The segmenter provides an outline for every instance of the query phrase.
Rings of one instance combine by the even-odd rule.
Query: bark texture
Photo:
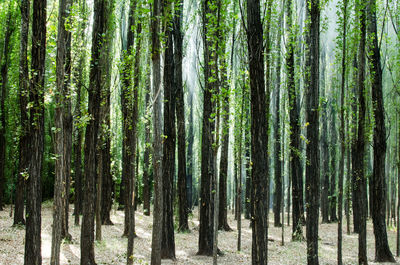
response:
[[[268,196],[268,186],[269,180],[266,175],[267,170],[267,157],[268,143],[267,130],[268,126],[267,113],[267,105],[265,91],[263,53],[263,32],[260,14],[260,0],[249,0],[247,3],[247,42],[248,46],[251,100],[251,134],[252,171],[252,203],[253,207],[252,220],[252,232],[253,236],[252,243],[252,264],[256,264],[260,265],[267,264],[268,256],[268,225],[266,220],[268,220],[268,205],[266,204]]]
[[[307,157],[306,170],[306,199],[307,205],[306,209],[307,213],[306,225],[307,247],[307,264],[312,265],[319,264],[318,257],[318,230],[319,208],[319,189],[320,177],[319,166],[320,162],[319,157],[319,147],[318,143],[319,139],[319,65],[320,19],[320,5],[319,0],[311,0],[307,5],[308,30],[306,37],[306,42],[308,45],[306,52],[306,75],[305,79],[306,101],[306,114],[307,134],[306,159]]]
[[[30,137],[29,150],[30,158],[27,183],[27,196],[26,219],[25,252],[24,259],[25,265],[38,265],[42,263],[41,250],[41,175],[43,158],[44,144],[44,89],[45,65],[46,43],[46,0],[33,0],[32,27],[31,72],[32,78],[30,84],[29,99],[32,104],[30,111],[29,131]]]

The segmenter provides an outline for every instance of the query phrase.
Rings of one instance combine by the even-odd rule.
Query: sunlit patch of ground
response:
[[[127,239],[121,237],[123,232],[124,212],[112,209],[112,220],[115,225],[102,227],[103,241],[95,243],[95,251],[97,264],[126,264],[126,253]],[[269,264],[306,264],[306,242],[291,242],[291,227],[285,226],[285,245],[281,246],[281,228],[273,227],[273,216],[271,212],[270,217],[269,237],[270,239],[268,252],[269,256]],[[0,212],[0,264],[23,264],[25,230],[22,228],[12,227],[13,219],[9,216],[10,208],[8,205],[5,211]],[[218,264],[251,264],[251,231],[248,220],[242,220],[242,249],[239,253],[236,249],[237,245],[237,235],[236,222],[230,214],[229,223],[234,232],[220,232],[218,241],[219,247],[225,255],[218,259]],[[196,209],[189,221],[191,232],[187,233],[176,233],[175,239],[176,247],[176,261],[163,260],[163,264],[212,264],[212,257],[196,256],[198,241],[198,210]],[[139,237],[135,239],[134,256],[134,264],[148,264],[151,252],[151,237],[153,216],[144,216],[140,208],[136,214],[136,232]],[[336,264],[337,246],[337,223],[332,224],[321,224],[319,228],[319,244],[320,264]],[[62,242],[61,257],[61,264],[79,264],[80,250],[80,226],[74,226],[74,217],[70,216],[70,226],[69,231],[73,238],[71,242]],[[49,264],[51,249],[52,204],[47,202],[42,205],[42,248],[43,264]],[[344,264],[357,264],[358,244],[358,236],[354,234],[347,235],[344,230],[343,237],[343,258]],[[374,264],[374,241],[371,221],[368,223],[368,256],[370,264]],[[388,233],[390,246],[393,253],[395,252],[395,231],[389,229]],[[343,228],[347,226],[344,221]],[[73,212],[73,207],[69,213]]]

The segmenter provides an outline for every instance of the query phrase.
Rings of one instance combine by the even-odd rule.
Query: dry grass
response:
[[[126,258],[125,254],[127,239],[121,237],[123,229],[124,212],[113,210],[112,215],[113,226],[102,226],[103,241],[95,243],[95,252],[97,264],[125,264]],[[271,225],[269,232],[270,241],[269,246],[269,264],[306,264],[306,242],[291,242],[291,227],[285,226],[285,245],[281,246],[281,228],[276,228]],[[0,264],[23,264],[24,246],[24,239],[25,233],[24,228],[12,227],[12,220],[9,216],[9,207],[4,211],[0,212]],[[219,233],[219,248],[226,254],[219,258],[219,264],[251,264],[251,231],[248,220],[242,220],[242,251],[236,251],[237,237],[237,231]],[[191,233],[176,234],[175,239],[177,261],[163,260],[163,264],[212,264],[212,258],[196,255],[198,240],[198,222],[196,209],[189,222]],[[150,258],[151,248],[152,217],[144,216],[140,209],[136,215],[136,230],[138,237],[135,241],[135,247],[134,252],[135,264],[147,264]],[[337,224],[321,224],[319,230],[320,239],[319,244],[320,264],[336,264]],[[80,228],[73,225],[73,216],[70,216],[70,232],[73,238],[71,242],[62,242],[61,260],[62,264],[79,264],[80,250],[79,242]],[[51,245],[52,203],[43,203],[42,216],[42,248],[43,264],[49,264]],[[358,236],[354,234],[347,235],[343,234],[343,258],[344,264],[357,264],[358,242]],[[372,225],[369,221],[368,228],[368,256],[370,264],[374,264],[374,243]],[[395,253],[395,231],[391,230],[388,232],[390,247]],[[229,215],[229,222],[232,228],[236,228],[236,221]]]

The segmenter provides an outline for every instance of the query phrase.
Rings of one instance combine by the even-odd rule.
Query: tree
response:
[[[109,16],[110,6],[110,0],[96,0],[94,3],[94,16],[92,40],[90,71],[90,76],[88,92],[89,96],[88,101],[88,114],[91,118],[88,123],[86,128],[85,137],[84,158],[85,162],[84,171],[85,177],[83,205],[83,215],[81,233],[81,264],[95,264],[94,247],[94,227],[95,197],[96,163],[96,150],[100,117],[100,95],[102,84],[102,77],[104,65],[100,64],[102,58],[105,54],[106,45],[103,45],[107,29]]]
[[[295,28],[293,24],[293,19],[292,15],[293,3],[291,0],[286,1],[286,10],[288,33],[287,52],[286,56],[287,84],[289,99],[289,115],[291,132],[290,133],[290,169],[292,185],[292,240],[303,240],[302,224],[303,214],[303,187],[302,172],[300,158],[301,154],[300,149],[300,121],[299,112],[297,104],[297,94],[295,82],[295,62],[294,58],[295,46]]]
[[[161,115],[161,107],[162,105],[160,89],[161,79],[160,70],[160,18],[161,0],[154,0],[152,8],[151,33],[152,45],[151,49],[153,84],[152,82],[153,102],[153,167],[154,189],[154,208],[153,221],[151,263],[153,265],[161,265],[161,241],[162,237],[163,203],[163,193],[162,162],[162,141],[161,136],[162,132]]]
[[[264,72],[263,53],[263,32],[260,15],[260,0],[249,0],[247,3],[247,37],[250,75],[251,107],[251,136],[252,174],[252,202],[254,209],[252,213],[252,263],[261,265],[267,264],[268,254],[268,250],[267,246],[268,242],[268,206],[266,203],[268,196],[268,186],[269,180],[266,176],[267,168],[267,155],[268,145],[267,130],[268,126],[267,113],[267,106],[265,94]]]
[[[43,159],[44,141],[44,88],[45,66],[46,44],[46,0],[33,0],[32,27],[31,72],[31,78],[29,94],[29,99],[31,104],[29,120],[29,136],[30,134],[29,153],[31,158],[29,165],[26,196],[28,197],[26,208],[26,224],[25,247],[24,264],[30,264],[38,265],[42,263],[41,250],[41,172]]]
[[[174,79],[175,73],[175,66],[173,40],[172,21],[168,19],[168,14],[173,11],[171,3],[167,0],[163,2],[164,16],[166,20],[165,28],[163,29],[165,36],[164,68],[163,80],[164,94],[164,107],[163,112],[164,116],[163,149],[163,158],[162,162],[163,176],[163,220],[162,235],[161,258],[175,259],[175,242],[173,216],[173,187],[175,172],[175,159],[176,137],[175,114],[175,97],[176,95]]]
[[[343,15],[342,28],[342,51],[341,66],[342,70],[341,75],[341,82],[340,105],[340,131],[341,155],[340,159],[339,168],[339,179],[338,218],[338,252],[337,257],[338,265],[342,265],[342,231],[343,209],[343,190],[344,168],[344,164],[346,148],[345,145],[346,140],[345,135],[345,89],[346,67],[346,56],[347,48],[346,44],[347,22],[347,11],[348,1],[344,0],[342,4],[341,9]]]
[[[215,129],[215,105],[213,101],[213,93],[216,93],[217,87],[216,80],[217,80],[215,68],[217,64],[217,54],[211,50],[216,48],[215,37],[211,34],[215,33],[215,22],[217,15],[216,0],[206,0],[202,2],[202,25],[204,64],[204,80],[203,103],[202,135],[201,146],[201,166],[200,215],[199,246],[198,255],[206,255],[211,256],[213,252],[213,237],[214,231],[213,227],[214,211],[214,204],[212,192],[213,188],[213,180],[215,176],[214,157],[214,140],[213,133]]]
[[[53,216],[51,259],[51,264],[60,264],[60,248],[62,235],[62,231],[67,232],[62,228],[67,224],[64,219],[68,217],[68,211],[65,211],[65,205],[69,195],[69,190],[66,185],[70,170],[66,171],[70,166],[67,156],[70,156],[70,150],[67,150],[67,136],[68,132],[65,130],[68,117],[67,116],[68,106],[70,106],[67,101],[68,93],[68,81],[69,63],[67,59],[68,32],[66,28],[66,21],[68,18],[72,1],[68,0],[61,0],[59,4],[58,19],[57,44],[56,69],[56,78],[57,92],[55,96],[56,100],[55,121],[56,130],[55,131],[55,152],[57,156],[55,163],[54,205]]]
[[[148,77],[146,80],[146,84],[145,107],[146,111],[145,120],[145,143],[143,158],[143,163],[144,167],[143,172],[143,209],[144,215],[150,216],[150,200],[151,196],[150,181],[150,148],[151,143],[150,140],[150,125],[151,119],[149,118],[149,114],[147,114],[148,109],[150,102],[150,76],[148,73]]]
[[[318,228],[319,206],[319,184],[320,180],[319,167],[319,148],[318,144],[319,130],[319,69],[320,15],[320,4],[319,0],[309,0],[306,11],[308,20],[308,29],[306,37],[307,48],[305,65],[306,69],[305,84],[305,88],[307,137],[306,156],[307,160],[306,165],[306,187],[307,217],[306,221],[307,249],[307,262],[309,265],[314,264],[319,264],[318,257]]]
[[[396,262],[389,248],[385,220],[385,210],[386,186],[385,181],[386,137],[386,130],[385,126],[382,78],[382,71],[380,57],[380,48],[378,45],[377,24],[377,20],[376,16],[377,8],[375,0],[370,0],[367,5],[368,23],[368,35],[369,39],[368,44],[370,55],[368,58],[369,62],[371,77],[373,113],[375,119],[373,139],[373,148],[374,152],[373,167],[373,172],[370,185],[371,203],[371,210],[374,228],[375,242],[375,259],[379,262]]]
[[[137,130],[138,116],[139,94],[140,61],[141,49],[141,42],[142,22],[140,16],[136,27],[136,36],[138,36],[136,43],[134,64],[133,81],[133,94],[130,101],[132,106],[132,135],[133,141],[132,146],[129,147],[133,154],[132,160],[133,168],[134,169],[136,163],[136,168],[138,167],[138,163],[137,142]],[[129,226],[127,254],[127,264],[133,264],[133,249],[135,233],[135,194],[137,194],[135,189],[136,187],[136,179],[138,174],[133,170],[129,179],[128,180],[128,203],[126,206],[129,210]],[[141,14],[139,12],[139,17]]]
[[[359,207],[359,221],[358,225],[359,239],[358,264],[368,264],[367,258],[366,239],[366,229],[367,207],[367,193],[366,189],[365,164],[364,160],[365,156],[365,120],[366,110],[365,87],[365,61],[366,25],[365,8],[364,3],[356,2],[356,9],[359,22],[359,29],[360,37],[359,42],[357,63],[358,79],[358,116],[357,135],[355,142],[352,146],[352,158],[353,180],[356,180],[353,186],[357,187],[357,204]]]
[[[29,100],[29,95],[28,91],[29,87],[29,74],[27,54],[28,54],[28,38],[29,30],[30,8],[30,0],[24,0],[20,2],[21,18],[20,45],[19,74],[19,80],[20,84],[18,93],[19,95],[20,120],[21,126],[21,134],[19,144],[19,163],[15,197],[15,202],[14,225],[21,224],[25,224],[24,213],[24,203],[25,175],[28,171],[29,138],[29,118],[26,111]]]
[[[173,31],[174,43],[175,78],[176,94],[176,117],[178,133],[178,185],[179,207],[179,220],[178,231],[189,231],[188,220],[188,211],[187,186],[186,179],[187,181],[186,170],[186,148],[185,127],[184,98],[182,78],[183,43],[182,23],[183,11],[183,1],[180,0],[175,8],[174,21],[173,23],[174,27]]]
[[[8,8],[7,23],[4,42],[3,51],[3,60],[1,63],[1,78],[0,109],[0,126],[1,124],[0,131],[0,211],[3,210],[3,205],[4,189],[6,178],[5,179],[6,145],[6,139],[5,135],[6,129],[6,115],[5,102],[8,94],[7,90],[8,82],[8,71],[10,55],[10,50],[11,46],[10,41],[11,36],[14,30],[14,24],[12,20],[13,12],[13,4],[10,3]]]

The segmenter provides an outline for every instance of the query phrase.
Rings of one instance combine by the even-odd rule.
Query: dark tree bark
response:
[[[368,264],[367,256],[366,233],[367,203],[366,178],[365,173],[365,117],[366,113],[365,86],[365,60],[366,52],[365,54],[366,36],[366,26],[365,7],[363,2],[356,5],[356,9],[359,14],[360,37],[358,55],[358,105],[358,121],[357,136],[354,143],[352,153],[352,159],[353,177],[355,189],[354,190],[357,194],[356,200],[357,200],[356,204],[359,208],[358,210],[359,218],[354,220],[354,223],[358,222],[359,243],[358,258],[358,264]]]
[[[220,82],[221,88],[221,94],[222,98],[221,105],[222,110],[221,117],[222,130],[221,141],[221,151],[219,177],[219,195],[218,218],[218,230],[232,231],[228,223],[227,214],[227,187],[228,165],[228,158],[229,136],[229,86],[227,80],[227,68],[226,61],[225,57],[223,57],[220,64],[221,74]],[[233,32],[232,38],[233,44],[234,46],[234,42],[235,34]],[[225,51],[225,46],[221,49]],[[244,114],[240,114],[241,116]]]
[[[277,36],[277,46],[278,50],[277,52],[276,79],[276,88],[275,109],[276,107],[275,116],[275,124],[274,128],[275,142],[275,154],[274,158],[275,172],[275,178],[274,207],[274,227],[280,227],[283,223],[280,218],[281,216],[280,214],[282,206],[281,207],[283,194],[282,185],[282,163],[281,158],[282,154],[281,147],[281,133],[280,108],[281,72],[280,74],[281,68],[281,27],[279,26]],[[282,18],[280,17],[279,25],[283,24],[281,22]]]
[[[45,66],[46,42],[46,0],[33,0],[32,29],[31,70],[32,78],[30,84],[29,98],[32,105],[30,109],[29,134],[30,136],[29,151],[30,159],[27,183],[27,196],[26,219],[25,252],[24,261],[25,265],[37,265],[42,264],[41,249],[41,175],[44,146],[44,88]]]
[[[80,126],[78,117],[81,117],[81,93],[84,83],[84,77],[83,72],[86,56],[83,51],[86,38],[85,33],[86,23],[84,18],[79,26],[81,42],[80,50],[81,52],[77,71],[76,90],[76,103],[74,112],[75,118],[74,117],[75,123],[74,125],[75,129],[75,135],[73,144],[74,156],[74,160],[75,184],[74,189],[75,189],[74,212],[75,217],[74,220],[75,225],[79,225],[80,214],[82,214],[82,200],[83,196],[82,189],[83,184],[82,165],[82,150],[83,130]],[[85,1],[80,2],[80,10],[81,14],[85,14],[86,6]]]
[[[339,173],[338,210],[338,246],[337,259],[338,265],[342,265],[342,231],[343,209],[343,189],[345,153],[346,151],[345,143],[346,145],[345,130],[345,90],[346,68],[346,47],[347,19],[347,0],[344,0],[342,8],[343,18],[342,24],[343,22],[342,48],[342,52],[341,65],[342,69],[341,78],[341,83],[340,106],[340,136],[341,150],[339,168]]]
[[[27,105],[29,101],[29,95],[28,91],[29,87],[29,74],[27,54],[28,54],[28,38],[29,30],[30,8],[30,0],[24,0],[20,2],[21,18],[20,44],[19,73],[19,80],[20,84],[18,93],[19,99],[21,129],[21,133],[19,145],[19,164],[16,187],[15,202],[14,225],[21,224],[25,224],[24,213],[24,201],[25,177],[28,172],[29,146],[30,141],[29,130],[29,120],[27,112]]]
[[[128,200],[131,195],[129,188],[130,179],[135,172],[135,159],[136,140],[132,132],[136,131],[135,125],[133,119],[133,98],[132,81],[133,77],[131,73],[132,69],[132,60],[130,56],[134,48],[135,36],[132,28],[135,26],[135,16],[137,1],[135,0],[131,0],[130,2],[127,31],[127,41],[123,49],[123,69],[122,78],[123,78],[121,94],[121,102],[123,118],[123,136],[122,177],[120,193],[124,207],[125,216],[124,217],[124,229],[123,236],[128,236],[129,228],[129,205]]]
[[[147,87],[146,91],[145,100],[146,114],[145,119],[146,117],[145,128],[145,144],[143,158],[143,167],[144,165],[143,172],[143,209],[144,215],[150,216],[150,206],[151,194],[150,171],[150,150],[151,152],[150,144],[151,146],[150,131],[151,120],[148,116],[147,112],[150,102],[150,74],[146,80],[146,87]]]
[[[215,123],[213,115],[215,108],[213,101],[213,93],[216,92],[216,82],[211,82],[215,77],[212,70],[212,64],[217,64],[215,51],[214,54],[210,48],[215,46],[213,32],[210,32],[210,26],[214,26],[210,20],[213,16],[215,19],[217,10],[211,10],[210,6],[216,5],[216,0],[207,0],[202,3],[202,20],[204,60],[204,80],[203,103],[202,137],[201,148],[201,181],[200,200],[201,200],[200,209],[199,249],[197,255],[213,255],[213,237],[214,231],[213,227],[214,211],[214,204],[212,192],[213,187],[212,183],[215,176],[214,157],[214,141],[213,132],[215,129]]]
[[[154,0],[152,10],[151,33],[152,31],[152,47],[151,54],[152,58],[153,90],[153,165],[154,187],[154,208],[153,221],[151,263],[153,265],[161,265],[161,248],[163,212],[163,192],[162,161],[162,141],[161,137],[162,131],[162,124],[161,107],[162,105],[160,89],[161,79],[160,70],[161,72],[160,63],[160,18],[161,0]]]
[[[111,84],[112,62],[112,45],[114,34],[112,30],[108,28],[105,42],[104,43],[104,55],[102,58],[102,65],[104,65],[104,71],[102,83],[101,97],[100,116],[99,140],[98,147],[98,156],[99,160],[98,167],[98,172],[99,186],[98,191],[99,201],[98,205],[100,209],[98,209],[99,227],[103,224],[106,225],[113,225],[113,224],[110,218],[110,213],[113,201],[112,199],[113,185],[114,187],[111,171],[111,151],[110,122],[110,108]]]
[[[164,89],[164,112],[163,153],[163,158],[162,162],[163,170],[163,222],[162,236],[161,259],[175,259],[175,243],[173,217],[173,189],[175,170],[175,158],[176,138],[175,115],[175,93],[174,74],[175,66],[173,48],[173,35],[172,30],[169,26],[165,29],[166,41],[166,46],[164,56],[164,73],[163,77]],[[170,6],[164,6],[164,9],[168,9]]]
[[[175,71],[176,102],[176,117],[178,133],[178,185],[179,207],[179,222],[178,231],[189,231],[188,218],[188,201],[187,197],[186,154],[185,119],[184,98],[182,76],[183,45],[183,34],[181,29],[182,25],[183,9],[183,0],[179,0],[175,9],[173,37],[174,35],[174,49]]]
[[[337,141],[336,122],[336,118],[337,114],[336,109],[336,100],[331,101],[331,122],[330,127],[331,133],[330,146],[331,150],[330,159],[331,164],[330,169],[331,167],[330,174],[330,190],[329,188],[330,203],[329,207],[330,213],[330,222],[338,222],[336,211],[337,202],[336,195],[337,197],[336,190],[336,177],[337,173],[336,152]]]
[[[300,149],[300,123],[299,112],[297,104],[297,93],[295,83],[295,62],[294,57],[295,33],[293,27],[293,20],[292,16],[293,2],[289,0],[286,3],[287,21],[289,36],[286,58],[286,63],[288,79],[287,84],[289,99],[289,115],[291,132],[290,135],[290,173],[292,185],[292,240],[303,240],[302,224],[302,220],[304,216],[303,207],[303,185],[301,164],[300,157],[301,154]]]
[[[386,137],[386,133],[384,111],[382,76],[382,71],[380,57],[380,47],[378,46],[377,23],[377,19],[376,15],[377,9],[376,0],[370,0],[367,5],[368,21],[368,30],[370,56],[368,57],[369,61],[371,77],[372,100],[373,106],[372,110],[375,118],[375,122],[373,138],[373,151],[374,156],[373,163],[373,172],[370,185],[371,195],[371,212],[374,226],[375,244],[375,260],[379,262],[396,262],[389,248],[385,220],[385,209],[386,187],[385,181]]]
[[[96,149],[98,137],[98,130],[100,118],[100,107],[103,69],[104,65],[101,64],[101,60],[105,53],[106,45],[103,44],[107,29],[109,17],[110,3],[108,0],[95,0],[94,5],[94,16],[92,40],[90,71],[90,78],[88,92],[89,96],[88,105],[88,113],[92,118],[87,125],[85,135],[84,159],[85,161],[84,166],[85,182],[84,187],[83,214],[81,234],[81,265],[95,264],[94,249],[94,228],[95,196],[96,174]]]
[[[71,240],[72,238],[68,231],[69,227],[69,197],[70,193],[71,171],[72,138],[73,128],[73,120],[71,110],[71,94],[70,90],[71,72],[71,32],[67,30],[66,34],[65,53],[65,93],[64,97],[63,118],[63,128],[64,136],[63,134],[64,144],[63,142],[64,148],[63,153],[65,166],[64,167],[65,184],[64,195],[64,208],[61,235],[63,239]],[[72,1],[68,0],[67,4],[72,6]]]
[[[74,150],[74,161],[75,183],[74,187],[75,191],[74,212],[75,217],[74,220],[75,225],[79,226],[79,217],[82,212],[82,196],[83,198],[82,189],[82,134],[82,130],[76,122],[75,127],[75,136],[73,148]],[[79,74],[76,91],[77,95],[76,99],[75,114],[75,119],[81,116],[81,93],[83,78],[81,70]],[[83,62],[85,57],[81,56],[79,64],[79,69],[83,69]]]
[[[306,37],[307,48],[305,65],[307,74],[305,78],[306,104],[307,139],[306,154],[307,161],[306,166],[306,201],[308,206],[306,210],[307,212],[306,226],[307,246],[307,262],[309,265],[314,264],[319,264],[318,257],[318,229],[319,207],[319,184],[320,180],[319,167],[319,146],[318,144],[319,130],[319,57],[320,11],[319,0],[311,0],[307,5],[306,13],[309,20],[308,29]]]
[[[329,223],[329,171],[329,162],[328,137],[328,123],[327,106],[328,101],[326,97],[325,77],[326,63],[326,50],[325,48],[321,56],[321,65],[322,63],[321,72],[321,85],[322,99],[321,114],[322,128],[320,146],[321,144],[321,148],[322,180],[321,207],[322,223]]]
[[[269,180],[265,172],[267,172],[267,159],[268,141],[267,130],[268,126],[267,113],[267,105],[265,93],[264,73],[263,52],[263,32],[260,14],[260,0],[249,0],[247,3],[247,36],[250,76],[251,102],[251,149],[253,166],[252,167],[252,184],[253,190],[252,202],[254,209],[252,216],[252,264],[256,264],[260,265],[267,264],[268,256],[268,222],[268,205],[266,204],[269,192],[268,187]]]
[[[68,211],[65,211],[66,203],[68,201],[69,189],[67,190],[67,184],[70,170],[67,171],[70,167],[67,156],[70,157],[70,150],[67,150],[67,136],[68,132],[65,130],[67,127],[67,111],[70,110],[68,102],[68,74],[69,60],[67,60],[68,32],[65,26],[66,19],[68,19],[71,4],[71,0],[61,0],[59,4],[58,17],[57,45],[56,68],[56,78],[57,92],[55,95],[56,102],[55,113],[55,141],[54,147],[57,158],[55,162],[54,204],[53,211],[52,241],[51,250],[51,264],[60,264],[60,250],[61,240],[63,236],[63,232],[67,232],[67,223],[65,219],[68,218]]]
[[[188,123],[189,127],[188,132],[188,137],[187,158],[187,182],[186,180],[187,188],[187,192],[188,208],[190,213],[192,211],[193,203],[193,190],[192,192],[193,187],[192,180],[194,163],[193,162],[193,145],[194,141],[193,124],[193,107],[194,109],[193,101],[193,97],[190,91],[189,90],[188,101],[189,110],[188,119]]]
[[[6,130],[6,115],[5,102],[8,94],[7,90],[8,82],[8,72],[10,53],[10,47],[11,49],[10,40],[11,36],[14,31],[14,27],[12,19],[13,15],[13,11],[11,5],[9,5],[8,10],[7,20],[7,24],[5,32],[5,36],[3,50],[3,60],[1,64],[1,77],[0,84],[1,82],[0,105],[0,143],[0,211],[4,210],[3,209],[4,186],[6,181],[5,176],[6,150],[6,140],[5,136]]]
[[[129,178],[128,182],[129,186],[127,190],[129,191],[128,199],[128,203],[125,207],[129,209],[129,215],[127,256],[127,264],[133,264],[133,252],[135,232],[135,205],[136,183],[137,173],[135,169],[139,167],[137,157],[138,157],[137,146],[137,128],[138,118],[139,90],[140,65],[141,43],[141,39],[142,25],[140,20],[136,27],[136,36],[138,36],[136,43],[135,54],[133,84],[133,97],[131,101],[132,106],[132,119],[131,132],[133,140],[132,144],[129,148],[133,155],[131,163],[133,164],[133,169]]]

